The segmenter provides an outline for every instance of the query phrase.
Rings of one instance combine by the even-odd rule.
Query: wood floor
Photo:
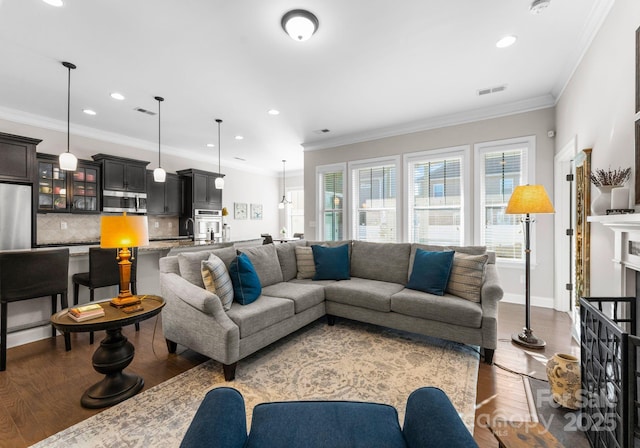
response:
[[[100,411],[81,408],[79,401],[84,390],[102,378],[91,366],[91,357],[96,347],[89,344],[88,333],[72,334],[72,350],[65,353],[63,337],[48,339],[8,349],[7,371],[0,373],[0,447],[19,448],[29,446]],[[522,378],[518,375],[481,362],[478,380],[475,439],[481,447],[498,447],[496,441],[486,426],[497,418],[520,421],[530,419]],[[145,378],[145,389],[158,384],[206,360],[203,356],[187,350],[178,355],[168,355],[162,334],[160,320],[152,319],[142,322],[139,333],[130,327],[124,329],[125,334],[136,348],[136,355],[129,369]],[[524,307],[517,305],[500,303],[499,341],[494,360],[497,364],[518,372],[525,372],[542,379],[546,378],[544,364],[510,342],[510,333],[519,332],[524,321]],[[532,308],[532,325],[537,335],[547,340],[547,349],[537,352],[548,357],[558,352],[578,354],[580,348],[570,340],[570,320],[566,314],[546,309]],[[96,341],[102,340],[102,333],[96,333]]]

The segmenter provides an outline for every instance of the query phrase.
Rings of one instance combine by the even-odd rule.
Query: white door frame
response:
[[[569,196],[570,184],[566,179],[566,174],[573,173],[572,163],[577,153],[577,139],[575,135],[554,157],[554,206],[555,210],[554,229],[554,263],[555,267],[554,286],[554,309],[567,312],[571,309],[570,304],[573,300],[573,293],[567,291],[566,286],[568,281],[574,282],[571,257],[572,257],[573,238],[569,238],[566,233],[571,217],[568,210],[575,211],[575,205],[571,208],[571,202],[575,203],[575,186],[571,199]]]

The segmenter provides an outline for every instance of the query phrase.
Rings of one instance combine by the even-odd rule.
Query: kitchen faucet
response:
[[[193,233],[195,223],[194,222],[193,218],[190,217],[185,220],[185,228],[187,231],[187,236],[192,236],[191,237],[193,238],[194,232]],[[190,220],[192,224],[192,234],[190,235],[188,231],[189,229],[188,225]]]

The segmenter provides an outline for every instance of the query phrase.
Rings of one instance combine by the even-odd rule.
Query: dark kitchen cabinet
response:
[[[76,171],[66,171],[59,169],[58,156],[47,154],[37,154],[37,164],[38,168],[37,175],[37,208],[39,213],[72,213],[95,214],[100,212],[100,198],[99,194],[100,184],[100,164],[95,162],[79,160]]]
[[[104,190],[125,191],[129,192],[146,193],[146,167],[149,162],[101,154],[97,154],[91,157],[102,164],[102,174],[103,178],[102,185]]]
[[[192,216],[194,209],[222,210],[222,190],[215,187],[215,179],[221,174],[193,169],[187,169],[178,171],[183,180],[183,199],[184,209],[182,214],[185,216]]]
[[[167,173],[165,183],[155,182],[153,178],[153,171],[147,170],[146,175],[147,185],[146,183],[147,193],[147,215],[180,215],[182,206],[181,180],[176,174]]]
[[[27,183],[33,183],[33,175],[36,158],[36,147],[42,140],[3,133],[0,133],[0,181]]]

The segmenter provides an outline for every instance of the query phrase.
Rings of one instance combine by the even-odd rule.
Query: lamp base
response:
[[[541,349],[546,346],[546,342],[539,338],[534,335],[532,330],[524,327],[522,333],[516,333],[512,334],[512,341],[517,344],[533,349]]]
[[[121,308],[141,303],[141,299],[137,296],[131,295],[126,297],[116,297],[110,300],[110,305],[117,308]]]

